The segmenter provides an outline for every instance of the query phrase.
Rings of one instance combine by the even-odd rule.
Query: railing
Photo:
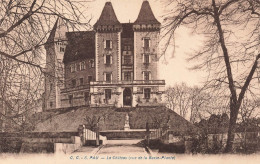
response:
[[[78,92],[78,90],[89,89],[90,87],[90,85],[88,84],[84,85],[82,85],[74,87],[66,88],[61,89],[61,92],[68,92],[77,90]]]
[[[157,128],[159,129],[156,129],[152,131],[151,132],[149,136],[149,139],[161,139],[164,138],[162,137],[167,138],[168,132],[168,130],[164,130],[161,128]]]
[[[120,84],[129,85],[133,85],[148,84],[164,85],[165,85],[165,80],[136,80],[132,81],[120,81],[116,82],[110,81],[111,82],[103,81],[98,81],[90,82],[90,85],[109,85],[113,84],[111,85],[115,84],[120,85]]]

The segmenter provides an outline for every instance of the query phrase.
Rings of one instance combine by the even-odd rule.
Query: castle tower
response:
[[[95,56],[96,78],[96,82],[93,83],[91,89],[91,100],[92,104],[94,103],[99,104],[103,103],[108,104],[114,104],[122,100],[118,100],[117,96],[110,96],[116,93],[119,89],[116,84],[121,80],[121,37],[122,25],[118,20],[116,16],[111,2],[106,2],[100,17],[94,26],[95,33],[96,52]]]
[[[142,80],[147,77],[150,80],[154,79],[155,81],[158,77],[157,76],[157,64],[158,58],[157,60],[159,42],[160,26],[161,25],[155,17],[148,1],[143,1],[138,17],[134,23],[133,30],[134,28],[134,50],[135,48],[134,56],[135,60],[134,69],[134,79],[137,80]],[[141,68],[138,66],[142,66]]]
[[[94,26],[94,28],[96,32],[96,57],[95,55],[96,61],[96,81],[101,81],[116,82],[120,80],[121,78],[121,70],[120,66],[121,60],[121,51],[120,53],[121,47],[120,43],[121,37],[121,31],[122,27],[116,16],[111,2],[106,2],[100,17]]]
[[[133,101],[141,105],[137,102],[149,102],[150,104],[159,102],[163,102],[164,96],[163,97],[165,83],[164,80],[158,80],[158,63],[159,57],[158,59],[159,54],[158,47],[159,47],[160,23],[155,17],[150,6],[149,1],[145,0],[142,4],[138,17],[133,25],[134,35],[134,80],[138,81],[143,79],[143,84],[138,86],[134,88],[134,98],[137,101]],[[143,95],[138,94],[140,91]]]
[[[98,106],[102,106],[131,107],[139,105],[159,105],[163,100],[165,81],[163,80],[158,80],[157,72],[159,35],[160,31],[160,24],[155,18],[148,1],[144,1],[137,19],[134,23],[124,23],[122,24],[118,21],[113,8],[111,2],[106,2],[100,17],[94,26],[95,34],[96,53],[95,55],[96,81],[90,83],[91,105]]]
[[[64,69],[63,58],[66,46],[66,38],[65,34],[67,31],[67,29],[62,19],[58,18],[53,27],[50,33],[49,37],[45,46],[46,52],[46,57],[45,78],[45,87],[43,111],[44,110],[59,108],[61,106],[60,99],[60,89],[63,88],[64,78]]]

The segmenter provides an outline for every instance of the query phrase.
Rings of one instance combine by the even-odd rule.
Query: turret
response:
[[[134,30],[137,31],[159,31],[161,23],[156,19],[153,13],[149,3],[147,0],[144,0],[141,7],[138,17],[134,23]]]
[[[116,32],[121,31],[122,27],[120,22],[118,20],[115,13],[111,2],[106,2],[106,3],[101,14],[101,15],[97,21],[94,26],[95,31],[100,32]]]
[[[66,46],[66,37],[65,33],[67,32],[67,28],[65,25],[64,21],[60,18],[58,18],[55,23],[52,29],[45,45],[46,53],[46,57],[45,78],[45,84],[44,103],[43,110],[53,109],[61,107],[60,106],[60,89],[63,88],[64,76],[64,68],[63,59]]]

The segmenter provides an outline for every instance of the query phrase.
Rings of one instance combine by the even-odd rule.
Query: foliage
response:
[[[206,119],[201,120],[200,122],[195,124],[197,126],[203,130],[204,132],[204,134],[215,134],[226,133],[228,129],[229,119],[228,115],[224,113],[225,114],[219,115],[214,115],[216,114],[211,115],[209,119],[206,120]]]

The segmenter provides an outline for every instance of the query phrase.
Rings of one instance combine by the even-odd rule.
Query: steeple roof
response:
[[[46,43],[49,44],[54,42],[55,35],[57,28],[58,23],[58,19],[57,19],[51,31]]]
[[[160,23],[155,17],[150,6],[149,2],[146,0],[144,0],[141,7],[137,20],[133,23],[136,25],[139,24],[137,25],[146,24],[160,24]]]
[[[115,13],[111,2],[106,2],[102,12],[101,15],[97,21],[94,26],[94,28],[97,28],[97,26],[107,26],[120,25],[120,23],[117,18]]]

